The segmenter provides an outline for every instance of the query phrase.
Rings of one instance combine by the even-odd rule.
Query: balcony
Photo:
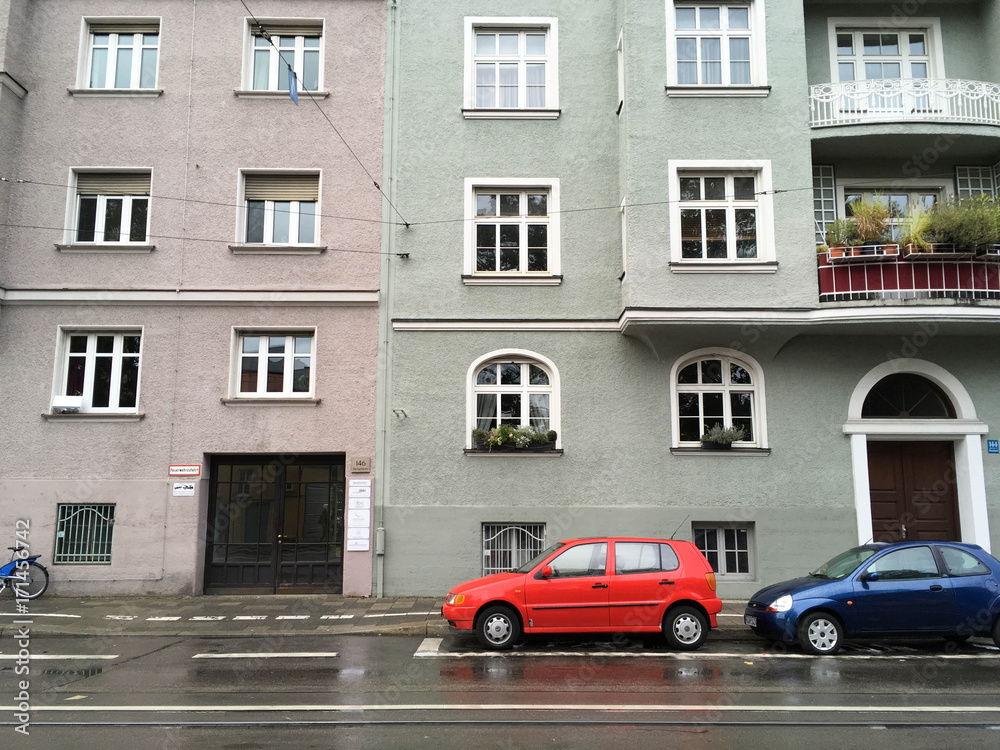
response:
[[[1000,85],[994,83],[956,79],[879,79],[873,80],[817,84],[810,87],[810,126],[814,128],[873,123],[928,122],[946,122],[968,124],[1000,125]]]
[[[894,254],[873,254],[849,258],[831,258],[829,253],[818,253],[818,265],[820,302],[939,299],[982,300],[1000,301],[1000,254],[992,253],[968,258],[959,258],[954,254],[942,254],[952,257],[943,257],[934,253],[909,254],[901,252]]]

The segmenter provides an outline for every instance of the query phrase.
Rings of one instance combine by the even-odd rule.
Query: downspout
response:
[[[373,579],[375,596],[381,598],[384,594],[384,568],[385,546],[384,509],[389,479],[388,445],[391,387],[391,338],[392,302],[391,285],[394,255],[396,216],[388,202],[395,202],[396,147],[398,136],[398,119],[396,103],[398,96],[398,77],[397,72],[399,55],[398,0],[388,0],[387,6],[383,159],[383,186],[388,199],[382,199],[382,214],[379,317],[379,340],[376,379],[377,394],[376,403],[376,440],[374,506],[375,541]]]

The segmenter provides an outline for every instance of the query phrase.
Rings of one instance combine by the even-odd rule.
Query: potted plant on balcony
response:
[[[1000,211],[995,201],[986,195],[958,200],[953,199],[938,203],[931,213],[929,232],[932,238],[931,251],[935,253],[963,253],[985,252],[1000,240]]]
[[[719,423],[716,423],[701,436],[701,448],[707,450],[731,450],[733,442],[743,440],[745,436],[745,430],[741,427],[736,427],[731,425],[726,427]]]
[[[927,238],[929,234],[931,225],[931,215],[920,206],[912,205],[903,220],[900,241],[908,255],[931,252],[932,248]]]
[[[886,238],[890,213],[888,202],[879,195],[875,195],[872,199],[865,195],[849,204],[856,227],[856,232],[858,244],[854,249],[854,255],[895,255],[898,251],[898,244],[885,242]]]
[[[856,223],[851,219],[836,219],[827,226],[825,238],[831,258],[839,258],[844,256],[850,243],[856,232]]]

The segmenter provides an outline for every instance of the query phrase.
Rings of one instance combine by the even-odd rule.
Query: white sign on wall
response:
[[[350,479],[348,489],[347,532],[347,551],[368,551],[370,547],[371,501],[371,479]]]
[[[193,497],[195,494],[195,484],[188,482],[173,483],[173,497]]]

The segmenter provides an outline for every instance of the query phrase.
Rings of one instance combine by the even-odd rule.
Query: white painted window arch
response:
[[[475,360],[467,372],[467,413],[466,448],[473,448],[472,431],[478,427],[486,429],[504,422],[515,424],[529,424],[539,431],[555,430],[557,434],[556,448],[561,448],[560,399],[560,384],[558,370],[551,360],[532,351],[519,349],[505,349],[491,352]]]
[[[716,423],[741,426],[748,432],[745,439],[735,444],[741,447],[768,448],[763,373],[758,361],[746,354],[729,348],[707,348],[687,353],[673,364],[670,376],[672,427],[672,447],[699,447],[701,434]]]

